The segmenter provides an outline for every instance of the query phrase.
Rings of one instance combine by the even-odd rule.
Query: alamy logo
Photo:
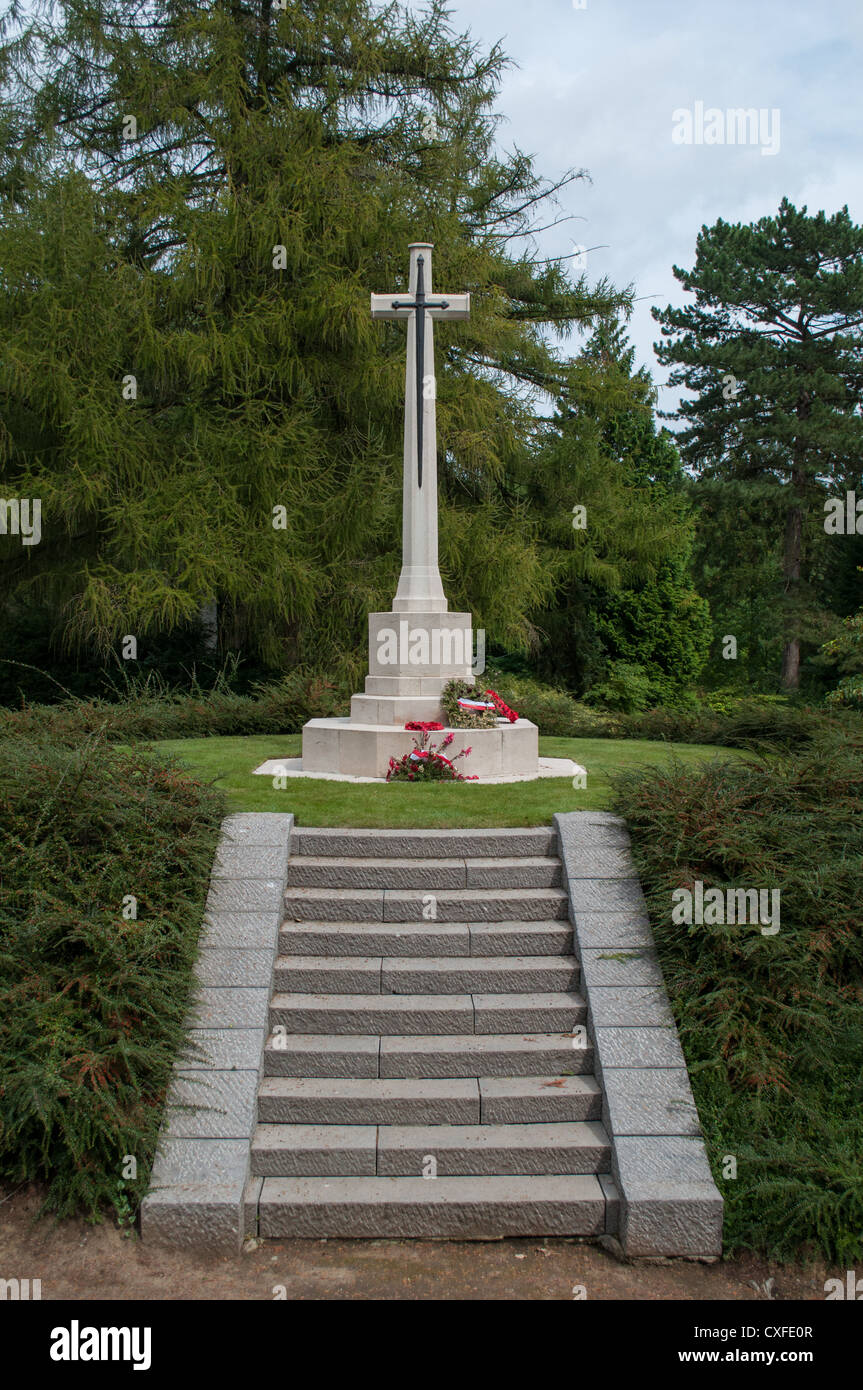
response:
[[[847,492],[844,498],[829,498],[824,503],[825,518],[824,529],[826,534],[855,535],[863,535],[863,496],[859,500],[854,492]]]
[[[37,1301],[41,1300],[41,1279],[20,1279],[14,1278],[8,1279],[0,1278],[0,1301],[26,1301],[30,1300]]]
[[[762,157],[778,154],[780,147],[780,109],[754,108],[705,108],[703,101],[696,101],[693,108],[676,108],[672,114],[672,142],[681,145],[760,145]]]
[[[134,1370],[148,1370],[151,1365],[151,1328],[145,1328],[81,1326],[78,1320],[72,1320],[69,1327],[54,1327],[51,1333],[50,1358],[55,1361],[132,1361]]]
[[[673,890],[671,919],[674,924],[701,925],[747,924],[760,926],[762,935],[771,937],[780,931],[780,890],[729,888],[725,890],[718,888],[705,889],[702,881],[695,881],[692,889],[684,888]]]
[[[824,1288],[827,1301],[836,1300],[863,1301],[863,1278],[857,1278],[855,1270],[848,1270],[844,1282],[838,1278],[833,1278],[825,1281]]]
[[[477,630],[477,659],[473,659],[471,630],[460,628],[437,628],[411,627],[408,620],[401,620],[397,631],[391,627],[381,628],[377,635],[377,660],[380,665],[453,666],[471,666],[478,675],[484,670],[484,630]]]
[[[41,499],[15,498],[8,499],[0,498],[0,535],[10,534],[20,536],[23,545],[37,545],[41,539]]]

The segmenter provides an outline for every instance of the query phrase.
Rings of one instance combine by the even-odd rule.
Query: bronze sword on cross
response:
[[[430,283],[427,292],[425,282],[425,257],[420,251],[412,260],[412,271],[416,272],[412,299],[403,300],[380,294],[371,294],[371,315],[376,318],[407,318],[414,315],[414,361],[408,356],[406,384],[406,411],[408,403],[407,398],[413,388],[416,417],[417,485],[421,490],[423,481],[424,431],[427,398],[433,402],[434,396],[426,397],[426,319],[465,319],[469,317],[470,294],[459,294],[436,300],[428,297],[431,291]],[[430,333],[428,343],[432,369],[431,378],[433,383],[433,342]],[[415,243],[411,249],[417,250],[421,246],[430,253],[432,245]],[[432,414],[432,429],[434,433],[434,418]]]

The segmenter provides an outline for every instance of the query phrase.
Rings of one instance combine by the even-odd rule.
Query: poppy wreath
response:
[[[400,759],[390,758],[386,777],[386,781],[454,781],[479,780],[476,776],[461,774],[454,765],[457,760],[470,755],[471,748],[463,749],[451,760],[445,756],[442,750],[450,746],[455,736],[451,733],[438,745],[429,743],[429,731],[423,731],[419,739],[414,738],[414,748],[412,752],[404,754]]]
[[[444,725],[438,722],[432,721],[408,721],[404,726],[407,731],[427,733],[427,732],[440,731],[444,730]]]
[[[508,706],[494,690],[489,689],[484,692],[492,701],[499,715],[506,718],[511,723],[518,721],[519,715]]]
[[[464,700],[469,703],[477,701],[477,689],[473,684],[463,679],[454,678],[447,683],[441,695],[441,701],[449,728],[495,728],[497,724],[497,715],[494,709],[472,710],[460,705],[459,701]]]

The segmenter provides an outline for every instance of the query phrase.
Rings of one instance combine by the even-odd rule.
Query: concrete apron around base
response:
[[[417,734],[393,725],[359,724],[345,717],[310,720],[303,728],[302,753],[303,770],[314,772],[332,772],[357,776],[386,777],[390,758],[398,759],[413,749]],[[437,747],[452,732],[453,741],[444,754],[452,760],[462,749],[471,748],[471,754],[457,760],[456,770],[465,775],[474,775],[479,778],[538,775],[538,728],[528,720],[520,719],[513,723],[502,721],[493,729],[447,729],[431,734],[430,742]]]

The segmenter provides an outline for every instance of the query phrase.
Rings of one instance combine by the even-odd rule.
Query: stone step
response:
[[[436,959],[410,958],[383,959],[381,975],[381,992],[394,994],[479,992],[490,993],[528,994],[546,992],[566,992],[575,989],[579,982],[580,970],[574,956],[485,956],[466,959],[442,957]]]
[[[279,938],[279,952],[284,955],[436,957],[440,956],[549,955],[571,955],[573,951],[573,932],[569,921],[547,921],[459,923],[425,922],[391,924],[319,922],[283,923]]]
[[[481,1111],[480,1118],[482,1124],[520,1124],[598,1120],[602,1117],[602,1093],[600,1085],[593,1075],[555,1076],[479,1077]]]
[[[291,856],[305,855],[339,858],[418,858],[429,859],[475,857],[543,856],[557,853],[557,833],[551,826],[532,828],[511,828],[480,830],[445,829],[407,830],[354,830],[305,827],[293,827],[290,845]]]
[[[380,1074],[379,1059],[381,1040],[379,1036],[315,1033],[287,1033],[271,1034],[264,1045],[263,1072],[266,1076],[315,1077],[376,1077]]]
[[[265,1124],[340,1125],[415,1124],[475,1124],[480,1122],[480,1096],[478,1080],[465,1078],[418,1078],[396,1079],[263,1077],[258,1085],[258,1121]]]
[[[592,1046],[573,1046],[575,1039],[564,1033],[413,1036],[390,1036],[282,1033],[269,1036],[264,1051],[264,1074],[270,1076],[315,1077],[457,1077],[585,1074],[593,1071],[594,1055]]]
[[[251,1175],[257,1177],[376,1176],[378,1126],[366,1125],[259,1123],[253,1136],[251,1151]]]
[[[264,1178],[259,1201],[260,1235],[264,1237],[359,1238],[497,1238],[503,1236],[599,1236],[606,1232],[606,1191],[611,1189],[606,1178],[606,1190],[595,1175],[543,1176],[442,1178],[431,1181],[420,1177]]]
[[[260,1124],[341,1125],[390,1125],[522,1124],[594,1120],[600,1118],[601,1092],[594,1076],[547,1076],[456,1078],[324,1078],[264,1076],[259,1083],[257,1117]]]
[[[282,1027],[290,1034],[418,1035],[528,1033],[566,1033],[586,1021],[586,1001],[575,992],[553,992],[522,994],[418,994],[414,995],[275,993],[272,997],[269,1013],[270,1032]]]
[[[604,1127],[596,1121],[541,1124],[484,1124],[469,1126],[379,1126],[377,1133],[377,1175],[382,1176],[422,1176],[429,1168],[429,1157],[435,1161],[434,1175],[438,1178],[487,1174],[501,1176],[524,1174],[589,1174],[609,1171],[611,1160],[610,1142]],[[270,1176],[282,1176],[280,1172],[273,1171]]]
[[[595,1122],[507,1125],[371,1125],[259,1124],[254,1133],[251,1151],[251,1175],[260,1177],[367,1176],[422,1176],[427,1172],[436,1177],[480,1175],[557,1174],[605,1173],[610,1167],[610,1143],[603,1126]]]
[[[580,972],[574,956],[477,957],[397,958],[304,956],[279,956],[274,967],[274,987],[277,992],[392,994],[455,994],[476,992],[525,993],[568,991],[578,986]]]
[[[302,854],[291,858],[288,863],[287,882],[289,888],[296,887],[425,890],[454,890],[468,888],[525,888],[558,886],[561,880],[561,865],[558,859],[546,856],[462,858],[365,858],[343,859]]]
[[[568,897],[561,888],[442,889],[434,891],[385,889],[288,887],[284,897],[286,922],[317,921],[355,922],[364,921],[417,923],[425,919],[439,922],[561,920],[568,919]]]
[[[593,1071],[594,1052],[591,1046],[573,1046],[573,1038],[565,1033],[422,1036],[390,1036],[381,1038],[378,1064],[380,1077],[503,1076],[585,1074]]]

